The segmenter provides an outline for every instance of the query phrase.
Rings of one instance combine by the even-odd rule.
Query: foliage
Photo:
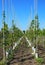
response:
[[[42,30],[43,36],[45,36],[45,29]]]
[[[33,40],[37,38],[39,34],[39,22],[37,14],[34,19],[35,20],[32,20],[28,31],[26,31],[26,35],[28,36],[32,43],[33,41]]]
[[[11,49],[10,48],[7,60],[9,61],[13,59],[13,50]]]
[[[17,41],[19,41],[17,40],[23,36],[23,32],[17,27],[16,28],[15,23],[14,25],[13,23],[11,28],[8,27],[8,23],[7,25],[4,21],[3,23],[4,27],[1,28],[0,35],[0,45],[3,46],[4,45],[5,49],[4,47],[5,51],[5,52],[10,50],[8,49],[11,47],[12,47],[11,50],[13,48],[13,44]],[[9,56],[9,58],[12,58],[12,53],[10,53]],[[4,39],[4,44],[3,42],[3,37]]]
[[[4,21],[3,25],[5,26],[1,29],[2,37],[2,44],[3,42],[3,36],[4,38],[4,43],[5,41],[4,45],[6,46],[8,42],[7,38],[8,39],[9,30],[8,32],[8,26]],[[4,35],[3,33],[4,31]]]
[[[13,42],[15,42],[20,38],[23,36],[23,32],[17,27],[15,26],[14,21],[13,19],[12,22],[12,34]]]
[[[23,32],[19,29],[18,30],[18,26],[17,28],[14,23],[13,23],[11,28],[9,30],[8,25],[8,23],[7,25],[4,21],[3,25],[5,26],[2,28],[1,27],[0,36],[0,43],[3,43],[3,37],[4,37],[4,42],[5,42],[4,44],[7,48],[9,46],[14,42],[15,44],[16,40],[17,42],[19,38],[23,36]],[[4,32],[4,36],[3,36],[3,32]]]
[[[43,58],[37,58],[36,61],[41,64],[44,62]]]

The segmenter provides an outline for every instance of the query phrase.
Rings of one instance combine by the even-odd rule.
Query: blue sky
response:
[[[30,22],[30,20],[34,18],[34,0],[5,0],[5,4],[6,18],[6,22],[10,28],[12,24],[12,19],[14,19],[16,26],[20,28],[21,30],[25,30],[28,29]],[[38,8],[37,9],[39,18],[40,26],[41,30],[43,28],[45,28],[45,0],[38,0]],[[2,0],[0,0],[0,30],[2,26]],[[32,8],[32,17],[31,14],[31,6]]]

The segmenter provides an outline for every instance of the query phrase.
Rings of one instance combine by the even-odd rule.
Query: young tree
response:
[[[1,30],[2,34],[2,40],[3,40],[4,37],[4,44],[3,41],[2,42],[4,46],[5,51],[5,55],[6,57],[6,53],[7,47],[9,43],[8,36],[9,36],[8,25],[4,22],[3,21],[4,26]],[[4,32],[4,36],[3,38],[3,34]]]
[[[13,37],[12,37],[14,42],[18,41],[19,38],[22,37],[23,33],[19,28],[15,26],[14,21],[13,19],[12,22],[12,33]]]

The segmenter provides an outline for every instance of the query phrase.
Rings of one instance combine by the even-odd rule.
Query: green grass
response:
[[[36,61],[40,64],[42,64],[44,62],[43,58],[37,58]]]

